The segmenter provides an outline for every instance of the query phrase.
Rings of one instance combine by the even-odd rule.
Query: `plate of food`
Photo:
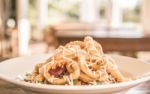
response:
[[[20,57],[4,61],[0,63],[0,80],[4,80],[21,88],[32,92],[48,94],[104,94],[111,94],[120,92],[124,92],[133,87],[142,83],[150,80],[150,64],[139,60],[134,58],[116,55],[112,55],[104,54],[101,45],[90,37],[85,37],[83,41],[74,41],[70,42],[63,46],[59,46],[53,54],[47,54],[31,56],[24,57]]]

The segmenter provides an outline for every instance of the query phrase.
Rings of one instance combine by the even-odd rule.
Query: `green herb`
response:
[[[50,83],[46,80],[44,80],[44,84],[48,84]]]
[[[102,85],[103,83],[103,82],[96,80],[97,85]]]
[[[25,77],[26,76],[31,76],[33,74],[29,73],[26,73]]]
[[[37,81],[37,83],[45,84],[44,83],[44,81]]]
[[[73,80],[73,84],[76,85],[78,82],[77,78],[76,80]]]

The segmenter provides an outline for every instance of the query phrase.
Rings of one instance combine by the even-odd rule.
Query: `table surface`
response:
[[[130,32],[126,31],[125,33],[125,31],[119,32],[115,31],[109,32],[100,31],[102,32],[98,31],[88,32],[89,31],[83,32],[84,31],[71,32],[67,31],[63,31],[61,32],[57,32],[56,36],[60,45],[64,45],[69,42],[71,41],[78,40],[83,40],[84,37],[88,35],[92,36],[94,39],[95,40],[101,44],[103,48],[104,52],[114,51],[123,52],[128,52],[133,53],[139,51],[150,51],[150,36],[146,35],[142,32]]]
[[[1,80],[0,81],[0,94],[36,94],[34,93],[30,93],[27,91],[22,90],[22,89],[11,84],[5,82]],[[124,94],[150,94],[150,81],[148,82],[147,82],[138,86],[131,89]]]

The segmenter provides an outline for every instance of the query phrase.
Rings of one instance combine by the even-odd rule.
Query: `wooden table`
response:
[[[0,94],[37,94],[35,93],[29,93],[28,91],[24,91],[24,90],[20,88],[10,84],[2,81],[0,79]],[[138,86],[131,89],[124,94],[150,94],[150,81],[148,82],[147,82]]]
[[[141,32],[124,32],[126,31],[119,33],[121,32],[114,32],[116,31],[108,32],[95,31],[93,32],[82,32],[84,31],[72,32],[72,33],[67,31],[59,32],[56,34],[58,41],[60,45],[63,45],[69,42],[70,41],[79,40],[83,40],[84,37],[88,35],[91,36],[102,45],[104,52],[114,51],[123,52],[121,53],[126,53],[130,52],[134,57],[134,53],[138,51],[150,51],[150,36],[146,36]]]

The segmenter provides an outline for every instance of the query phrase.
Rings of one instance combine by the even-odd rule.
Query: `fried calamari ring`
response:
[[[105,59],[105,63],[106,61],[108,65],[107,66],[107,72],[110,73],[111,76],[114,77],[117,82],[121,82],[125,81],[125,79],[118,69],[116,63],[115,65],[115,61],[111,58],[107,56],[108,57],[105,57],[104,61]]]
[[[44,81],[45,78],[44,77],[42,74],[38,74],[38,75],[34,77],[33,81],[36,83]]]
[[[55,60],[60,61],[58,60],[62,60],[63,57],[67,57],[68,58],[73,59],[77,58],[76,52],[77,54],[76,49],[78,48],[74,49],[76,48],[66,48],[62,46],[60,46],[61,50],[57,51],[57,54],[56,52],[54,56]]]
[[[92,70],[96,70],[94,71],[102,69],[105,67],[106,67],[106,63],[104,62],[102,61],[104,60],[98,59],[95,61],[96,62],[92,64],[91,62],[91,66]]]
[[[81,63],[80,66],[81,71],[91,78],[94,79],[100,78],[98,77],[100,76],[98,71],[93,71],[88,67],[86,63]]]
[[[98,81],[103,82],[109,82],[109,78],[108,73],[104,70],[106,69],[101,69],[100,71],[99,69],[100,76],[98,80]]]
[[[69,83],[71,78],[73,80],[74,80],[79,78],[80,74],[80,70],[78,64],[77,63],[73,63],[69,66],[72,68],[73,72],[68,74],[69,75],[62,75],[64,76],[60,78],[58,77],[54,77],[54,75],[52,75],[48,72],[51,71],[52,67],[52,64],[51,63],[47,63],[45,66],[44,71],[44,76],[49,83],[57,85],[62,84],[64,84],[68,82],[68,83],[68,84],[72,84],[70,83]],[[63,66],[65,66],[64,64]]]
[[[67,47],[78,46],[82,49],[85,48],[85,43],[82,41],[74,41],[72,42],[67,43],[65,47]]]
[[[85,37],[84,41],[86,46],[85,48],[86,48],[89,54],[93,55],[97,54],[101,54],[102,56],[103,52],[101,45],[97,43],[97,42],[92,39],[94,38],[89,37]]]
[[[40,63],[35,65],[34,68],[33,72],[31,72],[35,75],[38,75],[40,73],[40,69],[46,62],[42,63]]]
[[[81,72],[80,75],[79,79],[84,82],[88,83],[94,81],[96,79],[93,79],[85,74],[86,73]]]

